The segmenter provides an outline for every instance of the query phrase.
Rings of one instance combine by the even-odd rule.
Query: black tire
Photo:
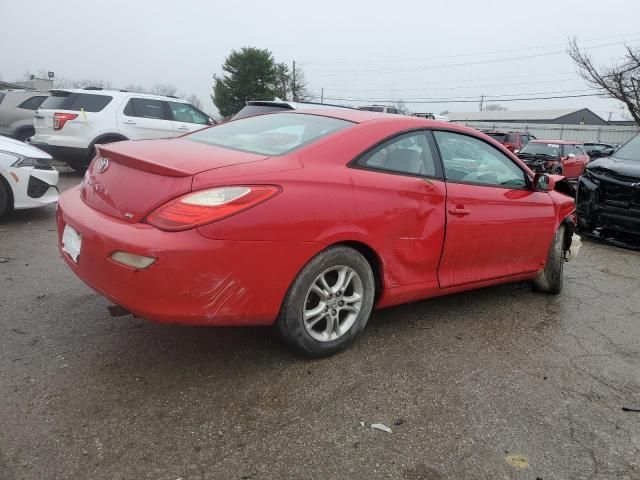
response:
[[[76,159],[70,160],[66,160],[66,163],[74,170],[79,173],[84,173],[95,156],[96,152],[95,144],[93,144],[90,149],[85,159],[80,160]],[[117,137],[108,137],[100,140],[97,144],[107,144],[125,140],[125,139]]]
[[[6,183],[5,179],[0,176],[0,218],[7,213],[12,209],[12,197],[9,189],[10,188]]]
[[[563,251],[565,229],[564,224],[558,228],[555,234],[549,250],[544,268],[534,280],[533,285],[535,290],[543,293],[558,294],[562,291],[563,283],[564,249]]]
[[[17,132],[16,136],[15,134],[15,139],[20,140],[18,141],[24,142],[29,138],[35,134],[35,131],[32,129],[26,128]]]
[[[365,327],[370,315],[373,306],[375,294],[375,282],[371,267],[366,259],[357,251],[351,248],[343,246],[329,247],[317,255],[300,271],[290,287],[284,301],[275,326],[277,333],[290,348],[296,352],[305,356],[314,358],[328,356],[345,349]],[[362,293],[362,299],[360,307],[350,328],[335,339],[321,341],[313,337],[308,331],[303,317],[305,310],[308,306],[310,289],[320,276],[333,267],[352,269],[358,276]],[[337,325],[340,325],[339,316],[343,314],[338,310]],[[328,326],[329,319],[321,320]],[[344,298],[346,299],[347,290],[343,290]],[[331,310],[327,315],[335,311]]]

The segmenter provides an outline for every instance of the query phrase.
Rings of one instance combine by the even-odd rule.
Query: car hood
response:
[[[593,161],[587,165],[587,169],[595,173],[609,171],[623,176],[640,178],[640,159],[636,160],[630,160],[620,159],[613,156],[608,157],[603,157]]]
[[[17,154],[26,157],[32,158],[51,159],[51,156],[45,152],[35,147],[28,144],[8,137],[0,136],[0,151],[5,151]]]

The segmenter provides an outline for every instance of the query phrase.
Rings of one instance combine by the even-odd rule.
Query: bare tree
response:
[[[506,111],[509,110],[505,107],[501,105],[497,104],[489,104],[484,107],[484,111]]]
[[[450,111],[449,113],[449,110],[444,110],[440,112],[439,115],[445,115],[443,116],[449,115]]]
[[[149,93],[166,96],[175,96],[177,92],[177,89],[174,85],[168,84],[155,83],[149,91]]]
[[[596,67],[590,55],[579,48],[575,36],[570,42],[568,53],[578,69],[578,74],[589,84],[599,90],[605,95],[624,103],[635,123],[640,125],[640,50],[627,46],[625,54],[620,63],[607,67]]]
[[[400,99],[394,102],[395,109],[396,108],[397,109],[405,115],[411,115],[410,111],[403,100]]]
[[[81,88],[92,87],[103,88],[108,89],[113,87],[110,81],[103,79],[85,79],[73,80],[65,78],[61,78],[57,79],[54,79],[54,88]]]
[[[132,84],[128,84],[123,88],[126,90],[131,92],[142,93],[148,93],[148,89],[144,86],[131,83]]]
[[[198,98],[196,94],[191,94],[187,96],[181,96],[181,98],[183,98],[194,106],[199,109],[202,109],[202,101]]]

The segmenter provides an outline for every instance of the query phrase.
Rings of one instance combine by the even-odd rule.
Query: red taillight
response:
[[[508,149],[508,150],[513,151],[515,150],[516,146],[515,144],[507,143],[502,144]]]
[[[217,221],[235,214],[261,203],[280,192],[280,187],[269,185],[261,185],[259,186],[231,186],[219,187],[197,191],[178,197],[161,206],[148,215],[147,222],[160,230],[176,231],[188,229]]]
[[[54,115],[53,127],[55,131],[62,129],[67,121],[73,120],[78,117],[78,114],[64,113],[55,112]]]

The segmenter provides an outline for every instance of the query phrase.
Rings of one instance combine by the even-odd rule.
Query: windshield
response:
[[[559,157],[560,148],[560,144],[546,143],[536,143],[530,142],[524,146],[520,152],[520,154],[539,155],[551,156],[555,157]]]
[[[625,144],[614,154],[616,158],[627,160],[640,161],[640,135],[636,136]]]
[[[338,130],[345,128],[353,124],[345,120],[305,114],[281,113],[262,115],[233,121],[200,131],[185,137],[188,140],[260,154],[273,155],[284,154]]]

